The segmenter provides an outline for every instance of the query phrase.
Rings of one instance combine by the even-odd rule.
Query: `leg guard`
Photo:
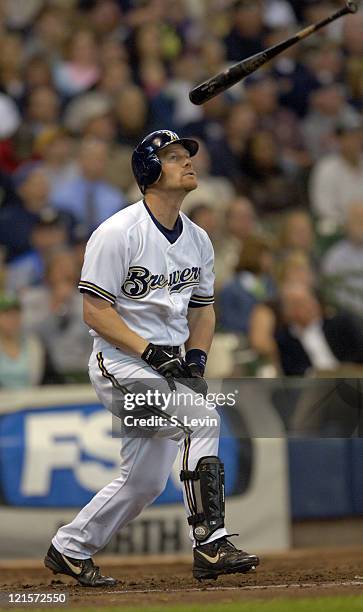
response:
[[[192,500],[192,508],[193,514],[188,518],[188,522],[193,528],[193,534],[196,541],[202,543],[213,533],[219,528],[224,527],[225,506],[224,487],[224,465],[217,456],[208,456],[200,458],[194,471],[184,470],[180,471],[180,478],[186,488],[187,498]]]

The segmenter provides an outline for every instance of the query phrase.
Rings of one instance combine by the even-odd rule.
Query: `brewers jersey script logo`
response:
[[[187,313],[189,308],[205,306],[214,302],[213,289],[214,285],[213,248],[206,232],[197,226],[181,212],[182,230],[175,242],[171,243],[155,223],[144,204],[142,199],[117,213],[101,224],[91,237],[87,245],[79,289],[109,301],[128,326],[147,340],[160,344],[182,345],[188,337]],[[92,329],[91,334],[96,338],[95,349],[102,350],[111,346]]]
[[[133,299],[140,299],[146,297],[151,290],[167,287],[170,294],[181,292],[186,288],[192,286],[198,286],[200,277],[200,267],[185,268],[183,271],[178,270],[171,273],[167,278],[162,274],[152,274],[147,268],[140,266],[135,266],[130,268],[127,278],[121,290],[127,296]]]

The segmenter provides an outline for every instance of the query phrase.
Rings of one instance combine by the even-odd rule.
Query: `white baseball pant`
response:
[[[70,557],[81,559],[89,558],[106,546],[114,533],[121,529],[138,516],[144,508],[151,504],[164,490],[178,452],[183,469],[194,470],[199,459],[204,456],[218,455],[219,433],[219,416],[217,412],[204,406],[184,405],[181,412],[189,419],[208,416],[218,423],[211,433],[205,425],[199,425],[194,428],[190,436],[190,444],[185,442],[185,433],[178,427],[172,424],[161,428],[156,436],[152,437],[125,436],[121,437],[121,457],[120,476],[102,488],[78,514],[71,523],[61,527],[51,541],[58,551]],[[130,379],[147,379],[148,384],[154,380],[157,385],[169,389],[165,380],[160,375],[138,358],[130,357],[111,348],[98,353],[93,352],[90,359],[89,368],[90,378],[99,399],[111,412],[115,411],[115,397],[119,403],[123,393],[114,387],[115,380],[127,385]],[[227,534],[226,528],[219,528],[204,543],[210,542]],[[184,491],[184,504],[188,516],[192,515],[187,487],[183,487]],[[177,383],[178,390],[191,392]],[[194,544],[192,528],[190,529],[190,538]],[[173,407],[174,414],[178,409]]]

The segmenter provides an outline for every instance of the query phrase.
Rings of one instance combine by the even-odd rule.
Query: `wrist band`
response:
[[[188,365],[192,363],[196,364],[200,369],[202,374],[204,374],[204,372],[206,365],[207,359],[207,355],[203,350],[199,349],[191,349],[187,351],[185,356],[185,360]]]

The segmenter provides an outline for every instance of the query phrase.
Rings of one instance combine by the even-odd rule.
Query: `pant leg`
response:
[[[163,491],[174,462],[179,444],[185,469],[193,470],[201,457],[218,454],[219,416],[215,411],[207,413],[204,405],[197,407],[191,403],[181,407],[170,406],[167,412],[181,419],[185,416],[189,422],[192,417],[202,420],[207,414],[217,422],[211,436],[207,426],[200,425],[192,427],[188,445],[185,442],[185,431],[178,426],[171,424],[161,429],[154,438],[138,437],[123,437],[122,442],[121,455],[122,463],[120,476],[104,487],[80,512],[71,523],[59,529],[53,540],[54,546],[62,553],[75,558],[88,558],[103,548],[115,532],[130,522]],[[131,378],[153,380],[159,385],[167,387],[165,380],[138,360],[116,363],[106,359],[98,360],[94,354],[90,362],[90,378],[100,400],[112,413],[115,405],[115,388],[111,378],[126,382]],[[193,513],[184,486],[183,488],[184,500],[187,516]],[[218,529],[207,541],[212,541],[227,533],[225,529]],[[185,387],[178,385],[178,391],[185,391]],[[194,541],[191,529],[190,538]]]
[[[108,543],[114,533],[126,525],[140,514],[142,510],[161,494],[165,487],[178,451],[177,443],[168,439],[123,438],[121,446],[121,474],[97,493],[92,499],[79,513],[70,524],[64,526],[59,529],[52,541],[57,550],[62,553],[74,558],[84,559],[94,555]]]

